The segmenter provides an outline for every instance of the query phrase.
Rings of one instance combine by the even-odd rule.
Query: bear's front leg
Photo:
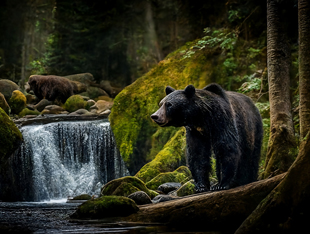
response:
[[[214,150],[215,155],[216,159],[216,168],[217,172],[218,182],[216,185],[212,186],[211,190],[222,190],[229,189],[233,187],[235,187],[235,176],[238,169],[238,163],[240,159],[240,152],[238,146],[234,142],[230,142],[230,143],[221,144],[217,144]]]
[[[193,177],[195,181],[195,188],[198,193],[210,190],[210,185],[209,176],[211,168],[210,164],[211,148],[211,143],[209,139],[205,137],[199,132],[194,129],[190,129],[187,126],[186,131],[187,155],[188,165]]]

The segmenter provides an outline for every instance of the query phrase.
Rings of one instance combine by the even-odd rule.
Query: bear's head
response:
[[[169,86],[166,87],[165,91],[167,96],[160,101],[159,105],[159,109],[155,113],[151,115],[151,119],[161,127],[170,126],[180,127],[181,126],[185,126],[188,124],[188,120],[191,119],[192,115],[190,107],[194,101],[195,93],[196,91],[194,85],[189,85],[183,90],[176,90]]]
[[[28,81],[29,88],[29,92],[31,90],[35,90],[37,81],[37,76],[36,75],[32,75],[32,77],[31,75]]]

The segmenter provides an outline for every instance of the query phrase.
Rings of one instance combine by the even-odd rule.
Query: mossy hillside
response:
[[[186,166],[182,166],[172,172],[169,172],[161,173],[154,178],[148,182],[147,181],[146,185],[149,189],[156,190],[160,185],[165,183],[170,182],[184,183],[191,179],[191,173],[189,169]]]
[[[186,144],[185,135],[185,128],[181,128],[165,145],[164,147],[156,156],[152,161],[144,165],[136,175],[139,178],[144,182],[148,182],[161,173],[167,172],[171,172],[175,170],[182,165],[185,165],[186,161],[185,156],[185,148]]]
[[[87,107],[87,103],[83,98],[81,95],[72,95],[72,96],[68,98],[63,106],[64,109],[71,113],[79,109],[85,109]]]
[[[75,213],[71,214],[71,218],[76,218],[80,219],[87,218],[95,218],[118,217],[122,217],[127,216],[138,211],[139,209],[136,204],[133,200],[126,197],[118,196],[104,196],[93,200],[89,200],[79,206]]]
[[[4,161],[15,151],[22,141],[23,139],[22,134],[14,123],[5,112],[1,107],[0,110],[0,134],[1,138],[0,143],[0,161]]]
[[[27,103],[27,99],[25,95],[20,91],[18,90],[14,90],[11,97],[9,101],[9,104],[11,108],[11,113],[14,114],[18,114],[26,107]]]
[[[160,128],[150,120],[150,115],[158,109],[158,104],[165,95],[165,87],[169,85],[177,89],[183,89],[189,84],[193,84],[196,88],[201,88],[210,83],[210,77],[212,69],[212,61],[207,57],[213,54],[208,50],[204,51],[200,51],[194,55],[191,59],[183,59],[181,51],[185,50],[191,46],[190,44],[184,46],[169,56],[146,74],[127,87],[116,96],[110,117],[109,117],[112,129],[115,136],[116,142],[121,154],[129,169],[133,173],[137,172],[140,168],[134,165],[135,161],[141,162],[141,166],[150,160],[150,150],[152,145],[156,145],[157,140],[162,146],[168,141],[167,137],[163,140],[158,136],[155,141],[151,142],[152,135]],[[172,126],[161,130],[163,136],[172,135],[168,132],[176,131]],[[151,149],[153,158],[161,149],[159,147]]]
[[[113,180],[112,180],[102,187],[101,192],[101,196],[107,196],[111,195],[120,196],[127,196],[135,192],[139,191],[143,191],[149,195],[152,198],[159,194],[154,191],[149,190],[146,186],[145,183],[138,178],[133,176],[128,176]]]

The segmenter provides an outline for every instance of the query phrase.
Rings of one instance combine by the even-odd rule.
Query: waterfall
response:
[[[15,154],[13,161],[14,166],[19,172],[18,178],[21,191],[24,200],[38,201],[64,198],[85,193],[90,194],[99,194],[102,185],[113,179],[128,175],[130,175],[116,147],[113,134],[110,128],[110,123],[105,120],[96,120],[94,121],[77,121],[71,122],[65,121],[50,123],[42,125],[31,125],[25,126],[20,129],[24,138],[24,142],[20,148]]]

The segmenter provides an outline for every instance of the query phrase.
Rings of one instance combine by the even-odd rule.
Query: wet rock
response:
[[[38,98],[34,95],[30,94],[27,94],[25,95],[27,100],[27,104],[36,104],[38,102]]]
[[[49,105],[47,106],[46,106],[44,110],[40,113],[43,115],[44,114],[67,114],[68,112],[66,111],[61,107],[57,105]]]
[[[52,104],[52,102],[46,99],[43,99],[33,107],[36,107],[34,108],[41,112],[42,111],[46,108],[45,107]]]
[[[167,194],[172,191],[176,190],[181,187],[181,183],[172,182],[169,182],[165,183],[159,186],[157,190],[161,191],[162,193]]]
[[[1,139],[0,142],[0,161],[4,161],[9,158],[14,151],[18,148],[21,143],[23,138],[21,133],[17,127],[14,123],[5,112],[4,110],[0,108],[0,127],[1,125],[0,132]],[[0,189],[4,189],[3,187]]]
[[[161,173],[156,176],[148,182],[147,181],[146,186],[150,189],[156,189],[161,185],[168,182],[184,183],[191,179],[191,173],[189,169],[185,166],[181,166],[174,171],[173,172],[169,172]]]
[[[9,116],[10,111],[10,108],[3,94],[1,92],[0,95],[0,106]]]
[[[100,115],[104,116],[108,115],[112,112],[111,111],[109,108],[108,110],[106,110],[100,113],[99,115],[102,116]]]
[[[194,180],[191,180],[189,181],[184,184],[176,191],[176,195],[182,197],[180,196],[185,196],[190,195],[195,193],[195,187]]]
[[[4,95],[7,102],[8,102],[11,97],[14,90],[20,90],[19,86],[17,84],[10,80],[5,79],[1,79],[0,82],[0,92]]]
[[[113,195],[120,196],[126,196],[126,197],[135,192],[139,191],[143,191],[146,193],[152,198],[158,195],[159,194],[154,191],[150,190],[145,186],[144,182],[137,178],[138,177],[130,176],[125,176],[127,177],[122,177],[111,181],[104,185],[101,190],[101,196]]]
[[[83,115],[81,116],[90,115],[95,115],[95,114],[90,112],[85,109],[78,109],[78,110],[71,113],[68,115]]]
[[[91,107],[92,106],[96,104],[96,101],[92,100],[94,99],[90,99],[88,100],[87,101],[87,106]],[[84,98],[84,100],[85,100],[85,99]]]
[[[25,108],[18,114],[20,118],[21,117],[28,116],[27,118],[29,118],[29,116],[35,116],[39,115],[40,113],[39,111],[35,110],[31,110],[27,108]]]
[[[87,105],[87,103],[83,98],[81,95],[72,95],[74,96],[70,96],[66,101],[64,105],[65,110],[71,113],[72,112],[76,111],[80,109],[85,109]]]
[[[18,90],[14,90],[11,97],[9,101],[9,104],[11,108],[11,113],[14,114],[19,114],[26,106],[26,104],[27,100],[25,96],[22,92]]]
[[[92,99],[98,98],[100,96],[108,96],[108,94],[102,89],[98,87],[94,87],[90,86],[91,87],[88,87],[86,92],[81,93],[81,95],[86,96],[87,96]]]
[[[153,198],[152,202],[155,203],[163,202],[172,200],[179,199],[178,197],[170,195],[165,195],[161,194],[159,195],[154,198]]]
[[[112,105],[113,107],[113,102],[111,102],[103,100],[98,100],[95,105],[91,106],[90,109],[92,113],[96,113],[99,114],[105,111],[106,110],[111,109]]]
[[[73,213],[70,217],[75,219],[92,218],[96,218],[117,217],[122,217],[127,216],[133,213],[136,213],[139,209],[136,204],[133,200],[126,197],[118,196],[104,196],[99,198],[91,200],[86,201],[86,202],[79,206],[75,213]]]
[[[90,200],[92,197],[88,194],[83,194],[73,197],[73,200]]]
[[[152,203],[151,198],[143,191],[136,191],[138,192],[134,192],[127,197],[133,200],[134,200],[137,205],[141,205],[148,204]]]

